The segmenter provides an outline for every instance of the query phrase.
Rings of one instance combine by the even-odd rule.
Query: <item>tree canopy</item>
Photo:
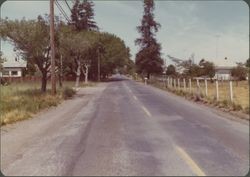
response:
[[[167,68],[166,75],[175,76],[177,74],[176,71],[175,66],[173,65],[169,65]]]
[[[250,68],[250,59],[249,57],[246,61],[245,66],[249,68]]]
[[[81,76],[85,75],[85,80],[86,82],[89,76],[92,79],[97,79],[98,57],[100,60],[101,76],[104,78],[113,73],[115,69],[123,68],[126,65],[131,66],[130,55],[130,50],[120,38],[112,34],[88,30],[80,30],[82,31],[75,30],[75,28],[60,21],[56,20],[55,31],[56,61],[56,70],[62,70],[64,75],[71,74],[79,81]],[[20,20],[9,20],[7,19],[1,20],[0,31],[0,36],[14,45],[16,53],[21,56],[21,58],[27,61],[29,68],[36,69],[40,71],[42,78],[41,90],[45,93],[46,89],[47,80],[50,74],[50,48],[49,25],[48,15],[44,17],[40,16],[35,20],[28,20],[24,19]],[[33,71],[29,73],[35,73]]]
[[[136,39],[135,43],[140,46],[140,50],[139,51],[136,55],[136,66],[139,73],[147,74],[148,79],[150,76],[150,74],[157,73],[161,73],[163,69],[162,67],[163,63],[160,52],[161,48],[160,44],[157,41],[155,37],[155,33],[158,32],[159,27],[160,29],[160,24],[155,21],[153,12],[154,8],[154,1],[152,0],[144,0],[144,12],[143,17],[141,21],[141,26],[137,27],[138,32],[141,33],[141,37],[137,39]]]
[[[200,74],[200,75],[204,76],[208,76],[209,78],[213,78],[215,75],[215,68],[214,63],[207,61],[204,59],[202,59],[199,63],[200,68],[201,66],[200,71],[201,69]]]
[[[238,66],[233,68],[231,72],[231,75],[238,80],[245,80],[247,76],[247,69],[245,67],[238,65]]]
[[[21,20],[11,20],[5,19],[0,21],[0,34],[3,39],[8,41],[14,45],[14,50],[19,55],[25,60],[30,63],[35,65],[40,71],[42,75],[42,84],[41,89],[44,93],[46,90],[46,82],[50,65],[50,47],[49,38],[50,40],[49,33],[49,21],[47,15],[44,19],[42,16],[38,16],[37,20],[27,20],[24,18]]]
[[[96,31],[99,29],[95,21],[94,20],[94,9],[93,11],[94,4],[93,2],[89,0],[85,0],[81,1],[79,0],[75,0],[75,2],[71,11],[71,19],[73,23],[73,24],[78,31],[83,30]]]

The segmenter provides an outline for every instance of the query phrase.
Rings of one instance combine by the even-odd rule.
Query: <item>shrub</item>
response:
[[[196,93],[195,96],[195,101],[197,102],[202,100],[199,94]]]
[[[64,99],[67,99],[73,97],[73,95],[77,92],[73,89],[68,87],[66,87],[63,89],[63,93],[62,94]]]
[[[31,117],[31,115],[27,112],[23,110],[19,110],[15,109],[16,110],[13,110],[4,114],[1,118],[1,125],[6,125],[6,124],[22,120],[26,119]]]
[[[244,113],[249,114],[250,112],[250,107],[245,107],[244,112]]]
[[[242,110],[242,106],[238,104],[233,103],[232,106],[234,111],[237,111]]]
[[[10,84],[5,78],[0,78],[0,85],[2,85],[6,86]]]
[[[228,107],[230,103],[229,102],[228,100],[223,100],[222,103],[223,107]]]

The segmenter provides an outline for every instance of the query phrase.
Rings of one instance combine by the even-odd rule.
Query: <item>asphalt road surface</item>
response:
[[[247,174],[249,170],[249,122],[241,122],[227,118],[224,114],[207,107],[193,103],[167,92],[129,80],[120,80],[117,76],[112,82],[104,83],[95,88],[89,88],[81,89],[75,98],[65,102],[55,109],[43,112],[33,119],[6,126],[1,129],[1,172],[5,175],[77,175],[163,175],[173,176],[178,175],[227,175],[238,176]]]

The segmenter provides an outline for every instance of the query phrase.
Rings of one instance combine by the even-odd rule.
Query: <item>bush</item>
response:
[[[0,78],[0,85],[6,86],[10,84],[5,78]]]
[[[63,89],[63,93],[62,94],[64,99],[67,99],[73,97],[73,96],[76,92],[74,89],[67,87]]]
[[[222,103],[223,107],[228,107],[230,103],[228,100],[223,100]]]
[[[234,111],[237,111],[242,110],[242,106],[238,104],[233,103],[232,106]]]
[[[244,113],[249,114],[250,112],[250,107],[245,107],[244,112]]]

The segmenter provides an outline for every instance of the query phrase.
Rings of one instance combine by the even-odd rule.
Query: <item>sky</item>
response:
[[[167,55],[182,59],[188,59],[193,53],[196,64],[203,58],[206,60],[214,62],[216,66],[231,66],[236,65],[236,62],[245,62],[249,57],[249,8],[246,2],[242,1],[167,1],[159,0],[155,2],[155,20],[161,24],[161,28],[157,34],[157,39],[162,48],[161,52],[163,57],[166,61],[167,65],[172,63]],[[140,35],[136,30],[136,26],[140,25],[143,12],[143,1],[106,1],[94,0],[95,21],[102,31],[113,33],[125,41],[126,45],[130,48],[133,61],[139,48],[133,43]],[[1,18],[7,17],[10,19],[21,19],[24,17],[27,19],[36,19],[39,14],[49,14],[49,1],[18,1],[10,0],[5,2],[1,7]],[[2,41],[2,50],[7,59],[15,58],[12,46]],[[70,17],[70,11],[63,0],[59,2]],[[55,14],[60,15],[59,9],[55,6]],[[68,0],[68,5],[73,6],[72,0]]]

